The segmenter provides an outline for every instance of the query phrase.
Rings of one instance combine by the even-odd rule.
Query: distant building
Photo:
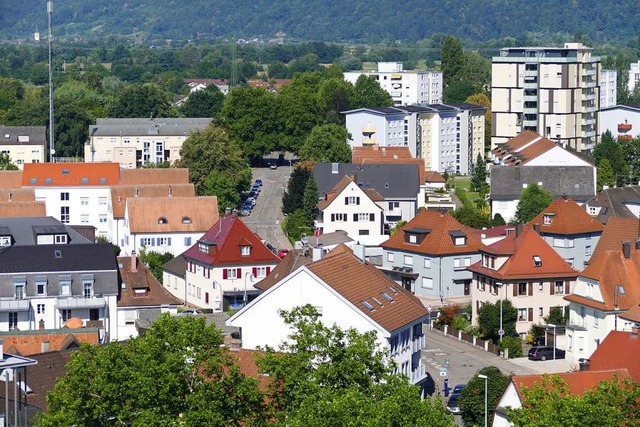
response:
[[[6,126],[0,125],[0,153],[8,155],[12,163],[16,165],[19,169],[23,169],[23,165],[27,163],[41,163],[45,161],[45,154],[47,141],[46,136],[46,128],[43,126]]]
[[[617,105],[617,70],[606,70],[602,69],[600,75],[600,109],[611,107]]]
[[[640,104],[635,104],[631,105],[615,105],[605,108],[600,111],[601,129],[602,133],[609,131],[614,139],[625,140],[630,140],[640,136]]]
[[[353,71],[344,73],[345,80],[355,85],[358,78],[362,75],[373,77],[380,85],[385,90],[391,95],[395,106],[418,104],[437,104],[442,102],[443,83],[441,71],[433,71],[419,70],[407,71],[403,70],[403,64],[399,62],[379,62],[377,65],[377,70],[365,71]]]
[[[633,93],[638,85],[638,83],[640,80],[640,60],[635,63],[630,64],[628,80],[628,89],[630,93]]]

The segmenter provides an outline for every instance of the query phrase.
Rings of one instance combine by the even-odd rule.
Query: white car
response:
[[[193,308],[186,308],[178,315],[183,316],[196,316],[204,314],[199,309]]]

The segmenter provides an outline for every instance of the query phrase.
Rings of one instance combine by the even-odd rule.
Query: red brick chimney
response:
[[[134,249],[131,253],[130,272],[133,273],[137,273],[137,258],[135,250]]]

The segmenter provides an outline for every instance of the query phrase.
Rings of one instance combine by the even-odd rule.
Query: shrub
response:
[[[514,337],[504,336],[501,342],[499,342],[499,346],[500,350],[508,349],[508,357],[511,358],[521,357],[523,354],[522,343],[519,337]]]

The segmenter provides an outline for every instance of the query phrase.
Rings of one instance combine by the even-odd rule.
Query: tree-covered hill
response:
[[[405,0],[401,2],[389,0],[357,0],[345,1],[323,0],[93,0],[54,0],[54,32],[57,37],[79,36],[87,40],[113,35],[136,35],[144,40],[187,39],[234,36],[247,39],[256,36],[268,41],[281,29],[289,39],[343,42],[419,41],[437,33],[452,34],[464,40],[481,41],[509,36],[514,37],[527,33],[544,34],[584,34],[596,42],[635,40],[640,32],[640,11],[637,0],[455,0]],[[43,36],[47,27],[46,0],[23,2],[12,0],[0,0],[0,39],[30,39],[37,28]]]

